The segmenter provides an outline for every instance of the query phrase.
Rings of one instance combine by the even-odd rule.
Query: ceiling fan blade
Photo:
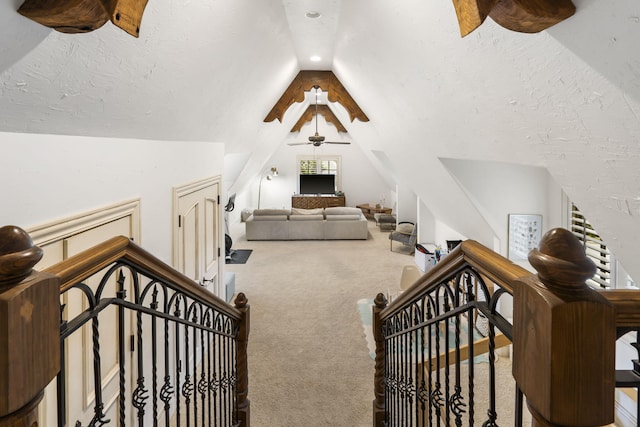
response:
[[[301,145],[308,145],[313,143],[310,142],[296,142],[292,143],[288,143],[288,145],[292,146]]]
[[[347,145],[352,143],[350,142],[337,142],[325,141],[322,143],[329,144],[340,144]]]

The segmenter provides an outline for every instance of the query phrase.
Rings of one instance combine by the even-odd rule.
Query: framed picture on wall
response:
[[[518,261],[527,260],[529,252],[534,248],[538,248],[542,235],[542,215],[532,214],[509,214],[508,217],[509,224],[508,229],[508,258],[513,261]]]

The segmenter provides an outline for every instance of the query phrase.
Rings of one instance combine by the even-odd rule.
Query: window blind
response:
[[[586,219],[575,205],[572,202],[570,217],[570,230],[580,241],[583,245],[586,256],[590,258],[595,264],[597,269],[592,279],[587,280],[587,284],[594,287],[608,288],[611,287],[612,256],[606,245],[593,227]]]

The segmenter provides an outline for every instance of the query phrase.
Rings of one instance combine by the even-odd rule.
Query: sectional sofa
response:
[[[319,240],[368,239],[368,222],[359,208],[347,207],[328,207],[330,208],[306,209],[256,209],[245,222],[247,240]]]

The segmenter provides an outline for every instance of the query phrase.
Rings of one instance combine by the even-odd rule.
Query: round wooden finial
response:
[[[43,255],[42,251],[39,247],[34,245],[30,236],[22,229],[16,226],[5,226],[0,228],[0,287],[17,284],[25,278],[31,273],[33,266],[39,262]]]
[[[236,298],[234,301],[235,306],[237,309],[241,309],[246,307],[248,302],[248,300],[245,294],[241,292],[236,296]]]
[[[378,293],[374,301],[375,306],[381,309],[384,309],[387,305],[387,301],[388,303],[386,296],[382,293]]]
[[[539,278],[547,285],[556,287],[581,288],[586,287],[585,281],[594,275],[596,267],[592,260],[587,257],[580,241],[568,230],[561,228],[555,228],[546,233],[541,241],[539,249],[535,249],[530,252],[528,258],[532,266],[537,270]]]

